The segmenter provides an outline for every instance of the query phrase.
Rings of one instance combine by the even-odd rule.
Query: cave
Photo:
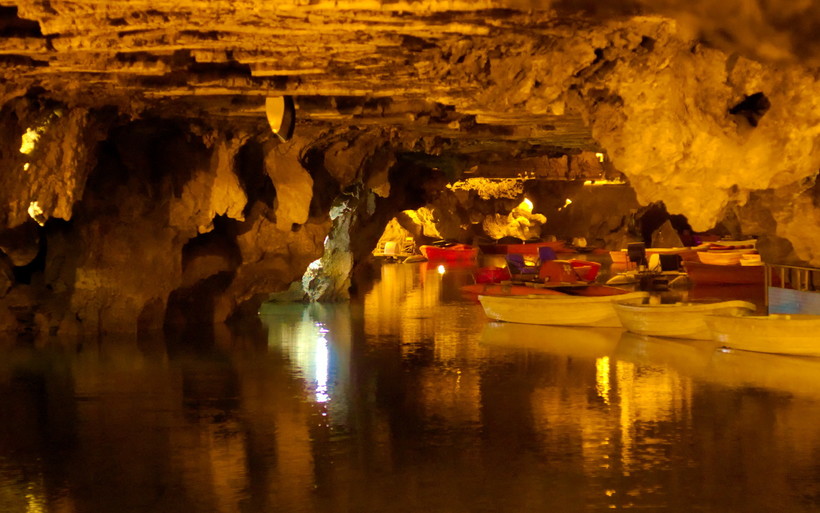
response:
[[[315,301],[339,301],[368,287],[369,257],[391,223],[403,224],[419,244],[440,237],[469,243],[493,235],[576,237],[603,249],[617,249],[632,239],[650,243],[654,229],[669,220],[679,233],[703,232],[758,239],[764,260],[781,264],[820,266],[816,180],[820,163],[817,141],[820,47],[813,36],[820,21],[820,7],[740,2],[553,2],[534,0],[496,0],[489,2],[232,2],[229,10],[217,3],[106,3],[11,1],[0,10],[3,79],[0,119],[0,318],[5,331],[52,334],[144,331],[193,322],[185,312],[200,311],[194,322],[222,323],[251,312],[272,295],[293,289],[313,261],[325,261],[325,282],[308,296]],[[509,215],[525,197],[535,204],[529,215],[544,221],[537,232],[500,233],[484,221]],[[292,137],[277,137],[266,117],[266,99],[285,97],[293,103],[296,117]],[[494,196],[481,188],[506,181],[515,184],[516,192]],[[430,216],[415,228],[407,213],[421,210]]]

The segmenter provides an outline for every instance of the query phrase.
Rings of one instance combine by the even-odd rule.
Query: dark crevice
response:
[[[752,127],[756,127],[762,117],[771,107],[771,103],[764,93],[757,92],[747,96],[740,102],[729,109],[729,113],[733,115],[739,116],[747,120]]]
[[[333,178],[327,170],[324,164],[324,154],[321,150],[313,148],[307,151],[300,160],[302,165],[310,174],[314,182],[313,189],[313,195],[309,209],[309,216],[316,217],[327,215],[334,200],[341,192],[338,182]]]
[[[236,173],[248,199],[243,214],[247,216],[256,202],[260,202],[272,209],[276,196],[276,189],[271,179],[265,171],[265,155],[263,145],[257,141],[250,141],[240,148],[235,159],[235,165]]]
[[[20,18],[18,15],[18,8],[15,6],[0,6],[0,37],[43,37],[40,25],[37,21]]]

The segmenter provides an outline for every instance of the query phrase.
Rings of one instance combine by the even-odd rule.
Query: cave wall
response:
[[[331,226],[325,210],[311,216],[313,179],[299,162],[308,140],[294,140],[287,144],[271,138],[267,127],[251,131],[216,129],[182,120],[150,119],[135,121],[111,118],[108,132],[87,124],[72,124],[74,141],[84,152],[66,150],[68,142],[44,146],[40,153],[27,154],[33,172],[56,159],[77,165],[69,184],[82,183],[75,188],[52,187],[58,193],[47,195],[42,182],[24,181],[18,188],[38,191],[51,216],[41,216],[42,228],[18,202],[9,201],[3,213],[5,221],[18,227],[4,231],[2,292],[0,298],[6,329],[37,330],[44,333],[84,333],[149,330],[182,323],[206,323],[225,321],[245,308],[253,311],[270,291],[281,289],[300,276],[307,264],[322,254],[322,242]],[[98,144],[83,144],[92,129]],[[8,286],[8,273],[20,275]],[[30,236],[9,237],[23,230]],[[13,162],[19,157],[7,152]]]

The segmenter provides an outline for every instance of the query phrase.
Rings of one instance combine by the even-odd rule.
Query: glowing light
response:
[[[40,137],[40,133],[30,128],[27,128],[25,133],[22,136],[22,142],[19,151],[24,154],[29,154],[33,152]]]
[[[23,167],[24,171],[28,171],[29,167],[30,167],[30,163],[26,162]]]
[[[605,157],[604,153],[603,153],[597,152],[599,153],[595,153],[595,155],[599,161],[599,162],[603,163],[605,158]]]
[[[43,215],[44,213],[42,209],[39,205],[37,201],[34,201],[30,203],[27,211],[31,218],[35,220],[39,224],[42,226],[44,225]]]
[[[525,197],[524,199],[518,207],[520,209],[525,210],[532,213],[533,205],[532,201]]]
[[[320,326],[319,335],[316,341],[314,356],[314,377],[316,384],[315,397],[317,402],[324,403],[330,400],[328,392],[328,381],[329,353],[327,340],[324,335],[328,332],[321,324],[317,324]]]
[[[442,275],[444,274],[446,270],[444,265],[439,265],[437,268],[437,272]]]
[[[610,362],[608,357],[604,357],[596,359],[596,390],[598,394],[608,406],[610,403]]]
[[[583,185],[586,186],[593,186],[614,185],[623,185],[626,183],[620,179],[609,180],[605,179],[600,179],[598,180],[586,180]]]
[[[572,200],[568,198],[567,198],[564,205],[558,209],[560,211],[572,204]]]
[[[45,510],[45,502],[43,498],[36,496],[32,493],[28,493],[26,496],[26,513],[43,513]]]

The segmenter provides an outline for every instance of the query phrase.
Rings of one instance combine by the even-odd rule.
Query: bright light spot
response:
[[[41,220],[44,213],[36,200],[30,203],[28,209],[28,213],[32,219],[42,226],[45,223]]]
[[[25,163],[23,167],[24,171],[28,171],[29,167],[30,167],[30,163],[26,162],[28,163]]]
[[[534,206],[532,202],[532,201],[525,197],[524,199],[518,207],[519,209],[529,211],[527,212],[532,212],[533,206]]]
[[[603,153],[597,152],[599,153],[595,153],[595,155],[599,161],[599,162],[603,163],[604,161],[605,156],[604,153]]]
[[[608,357],[604,357],[596,359],[596,390],[599,396],[604,400],[605,404],[610,404],[610,362]]]
[[[613,185],[622,185],[626,183],[620,179],[609,180],[605,179],[600,179],[598,180],[586,180],[583,185],[586,186],[592,186]]]
[[[315,395],[316,401],[322,403],[327,402],[330,398],[327,385],[328,381],[329,353],[327,344],[327,340],[324,335],[328,330],[323,327],[318,330],[320,334],[316,342],[314,357],[316,390]]]
[[[44,499],[35,495],[32,493],[27,493],[26,496],[27,507],[26,508],[26,513],[42,513],[45,511],[45,507]],[[29,487],[32,488],[31,484]]]
[[[317,270],[322,269],[322,266],[321,259],[316,259],[318,260],[315,260],[309,264],[308,269],[313,270]]]
[[[444,274],[446,270],[444,265],[440,265],[437,267],[437,271],[438,273],[443,275]]]
[[[37,131],[27,128],[25,133],[22,136],[22,143],[19,151],[24,154],[28,154],[32,153],[35,148],[36,144],[40,137],[40,135]]]
[[[605,492],[608,497],[615,495],[616,491],[617,490],[613,490],[609,489],[611,490],[606,490]]]
[[[568,198],[567,198],[564,205],[557,210],[561,211],[562,210],[571,204],[572,204],[572,200]]]

